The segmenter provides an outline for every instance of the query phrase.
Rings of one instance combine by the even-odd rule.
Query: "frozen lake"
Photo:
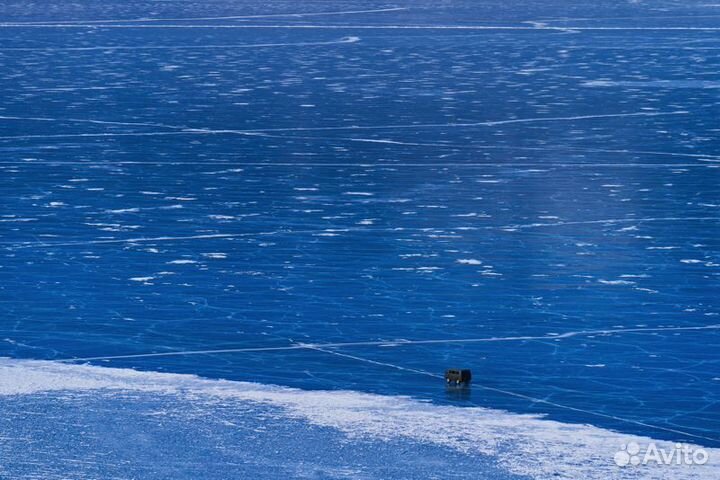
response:
[[[700,1],[607,1],[571,6],[563,2],[302,1],[83,2],[0,5],[0,358],[0,437],[0,478],[198,478],[198,464],[214,459],[206,478],[639,478],[718,478],[720,466],[720,122],[720,6]],[[617,468],[612,456],[628,438],[691,443],[710,451],[710,465],[674,471]],[[471,389],[446,391],[441,372],[454,366],[474,369]],[[161,451],[169,459],[162,467],[152,453]]]

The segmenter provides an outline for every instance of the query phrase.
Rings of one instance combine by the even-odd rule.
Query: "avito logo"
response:
[[[659,465],[703,465],[707,463],[708,459],[708,454],[706,450],[685,444],[677,443],[670,449],[660,448],[654,443],[650,443],[644,448],[639,444],[634,442],[622,445],[620,450],[614,456],[614,461],[619,467],[646,465],[652,464]]]

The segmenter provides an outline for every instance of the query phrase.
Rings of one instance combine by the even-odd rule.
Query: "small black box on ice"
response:
[[[449,369],[445,371],[445,379],[447,383],[462,384],[466,384],[470,382],[472,377],[471,370],[467,369]]]

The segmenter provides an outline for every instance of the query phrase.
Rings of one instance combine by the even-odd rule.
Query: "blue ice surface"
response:
[[[15,433],[14,442],[0,442],[0,452],[4,459],[0,471],[0,478],[24,479],[28,478],[139,479],[194,478],[225,480],[231,478],[279,479],[284,478],[332,479],[340,478],[447,479],[484,478],[502,480],[519,480],[527,478],[502,471],[484,456],[468,455],[449,449],[406,440],[395,440],[385,443],[360,438],[350,442],[338,431],[287,418],[270,407],[231,404],[219,409],[215,405],[181,402],[174,396],[136,393],[120,395],[113,393],[66,396],[62,394],[1,398],[3,431]]]
[[[0,356],[47,360],[370,341],[368,345],[95,360],[93,364],[285,385],[307,389],[348,389],[389,395],[405,394],[439,403],[486,406],[521,413],[543,413],[565,423],[588,423],[629,433],[720,447],[720,397],[718,276],[720,272],[720,180],[717,17],[701,2],[664,2],[662,8],[640,2],[609,1],[570,5],[562,1],[362,3],[363,10],[399,7],[408,10],[323,16],[161,21],[176,28],[142,28],[113,20],[153,17],[171,19],[359,10],[349,2],[90,2],[0,6],[3,23],[79,20],[75,25],[0,27],[0,203]],[[468,397],[448,394],[439,379],[397,367],[439,374],[450,365],[474,369],[475,383]],[[407,25],[510,26],[509,30],[399,29]],[[264,28],[184,28],[192,25],[260,26]],[[419,341],[494,339],[490,341],[413,343]]]

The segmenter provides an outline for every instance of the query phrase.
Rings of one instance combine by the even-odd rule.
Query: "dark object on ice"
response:
[[[471,370],[467,369],[460,370],[458,369],[449,369],[445,371],[445,379],[448,384],[453,383],[457,385],[462,384],[466,384],[470,382],[472,377]]]

